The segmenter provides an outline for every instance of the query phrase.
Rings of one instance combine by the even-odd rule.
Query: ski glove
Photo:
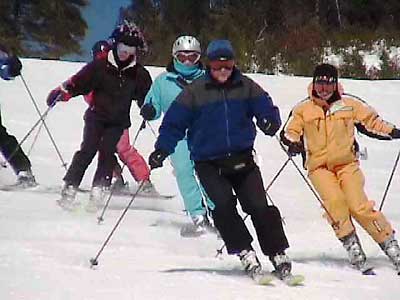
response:
[[[51,107],[55,106],[57,102],[62,101],[68,101],[71,97],[67,90],[66,91],[62,85],[52,90],[49,94],[46,100],[48,106]]]
[[[148,163],[151,169],[155,169],[163,166],[163,162],[168,156],[168,154],[164,151],[160,149],[157,149],[151,153],[148,160]]]
[[[10,77],[15,77],[21,74],[22,64],[18,57],[16,56],[11,56],[8,60],[9,70],[8,70]]]
[[[265,134],[270,136],[274,136],[275,134],[279,129],[279,124],[277,123],[270,122],[268,119],[264,118],[259,121],[257,121],[257,125]]]
[[[15,56],[11,56],[13,57],[7,57],[5,61],[1,61],[0,66],[0,77],[5,80],[10,80],[21,74],[20,72],[22,68],[22,65],[20,60]]]
[[[140,114],[143,118],[144,119],[148,121],[153,120],[156,115],[156,111],[153,105],[149,103],[147,103],[143,105],[140,111]]]
[[[287,151],[288,155],[292,156],[296,156],[298,154],[302,154],[300,153],[304,152],[304,146],[302,142],[289,142],[288,145],[288,149]]]
[[[400,139],[400,130],[396,128],[393,128],[392,132],[389,134],[392,138],[393,139]]]

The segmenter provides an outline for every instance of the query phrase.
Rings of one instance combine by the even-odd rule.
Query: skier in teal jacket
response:
[[[141,110],[141,114],[145,120],[155,120],[160,118],[161,114],[166,112],[179,93],[187,85],[204,74],[203,66],[200,61],[201,51],[200,44],[197,39],[191,36],[179,36],[173,45],[172,52],[173,59],[167,67],[167,71],[159,75],[154,81],[145,99],[145,103]],[[179,190],[183,199],[185,208],[192,219],[195,226],[195,232],[199,234],[204,233],[210,223],[207,212],[214,209],[214,205],[204,191],[201,185],[195,177],[194,164],[190,158],[190,154],[187,143],[186,137],[178,143],[173,154],[170,156],[174,170]]]

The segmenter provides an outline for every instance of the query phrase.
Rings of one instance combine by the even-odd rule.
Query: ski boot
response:
[[[367,264],[366,260],[366,256],[363,250],[359,239],[355,232],[352,233],[340,239],[342,243],[348,254],[349,261],[351,265],[355,268],[359,270],[365,275],[374,275],[373,268]]]
[[[263,285],[268,285],[273,281],[274,277],[268,272],[267,273],[263,272],[261,264],[256,255],[255,251],[252,249],[246,249],[241,251],[238,255],[240,259],[242,265],[247,275],[254,280],[256,284]]]
[[[275,276],[282,280],[291,275],[291,267],[292,269],[290,258],[282,251],[273,256],[270,256],[269,258],[271,262],[275,269],[274,272]]]
[[[23,188],[35,187],[37,184],[32,172],[29,168],[28,170],[23,171],[19,171],[17,175],[17,181],[15,185],[16,186]]]
[[[295,286],[302,285],[304,280],[305,279],[303,275],[293,275],[291,272],[292,266],[291,261],[288,255],[283,251],[281,251],[272,256],[268,256],[271,262],[275,269],[272,273],[274,275],[288,286]]]
[[[246,250],[242,250],[239,254],[239,257],[242,265],[245,271],[250,277],[254,278],[255,274],[257,274],[261,273],[261,269],[262,269],[260,262],[256,255],[255,251],[251,249],[244,249]]]
[[[116,195],[120,194],[124,194],[124,192],[129,192],[128,182],[125,182],[122,176],[118,176],[120,177],[114,177],[112,181],[111,188],[111,189]]]
[[[75,210],[80,204],[78,201],[76,201],[77,188],[72,185],[65,183],[62,189],[61,194],[61,198],[56,203],[64,209],[71,211]]]
[[[400,274],[400,248],[397,240],[395,238],[393,233],[387,240],[379,244],[380,247],[389,258],[394,265],[399,276]]]
[[[159,196],[159,194],[150,180],[145,180],[143,184],[140,192],[138,193],[143,194],[150,196]]]
[[[195,216],[191,216],[191,218],[193,223],[184,225],[181,229],[181,236],[184,237],[197,237],[207,233],[208,232],[217,233],[216,229],[210,221],[207,215],[193,215]]]
[[[105,195],[105,191],[104,187],[100,186],[93,186],[91,190],[88,202],[85,208],[86,211],[92,213],[96,213],[99,207],[103,206],[104,204]]]

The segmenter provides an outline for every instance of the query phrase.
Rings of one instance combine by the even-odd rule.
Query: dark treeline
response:
[[[279,72],[301,75],[310,75],[314,66],[329,54],[337,54],[342,58],[341,69],[343,76],[360,77],[391,78],[399,76],[400,62],[389,53],[390,47],[400,45],[400,0],[394,0],[202,0],[133,0],[130,8],[126,9],[124,14],[131,17],[144,31],[149,44],[150,51],[145,58],[146,64],[165,65],[170,60],[172,43],[179,34],[190,34],[198,37],[204,48],[212,38],[229,38],[233,43],[237,53],[237,61],[243,70],[253,72],[275,73]],[[58,58],[67,54],[79,54],[81,50],[79,44],[80,40],[84,37],[87,26],[81,15],[81,10],[90,0],[9,0],[0,2],[0,42],[6,43],[20,54],[27,56],[38,56],[50,58]],[[379,54],[382,62],[382,70],[377,74],[369,74],[363,65],[360,51],[370,51],[377,44],[381,45]]]
[[[133,0],[134,19],[144,30],[149,40],[151,52],[147,59],[148,63],[164,66],[170,58],[170,46],[178,34],[192,34],[198,37],[205,47],[212,38],[227,38],[232,41],[237,51],[237,59],[242,69],[247,71],[273,73],[279,71],[290,74],[310,75],[316,62],[320,62],[328,50],[343,57],[343,72],[345,76],[365,77],[365,70],[357,51],[370,51],[376,42],[384,43],[384,49],[399,45],[400,21],[400,0],[394,0],[259,0],[164,0],[160,1],[144,0]],[[346,51],[353,46],[353,52]],[[384,50],[382,55],[389,55]]]
[[[27,56],[51,58],[58,58],[64,55],[74,53],[80,54],[82,50],[79,43],[84,37],[86,32],[87,26],[81,15],[81,8],[87,5],[88,0],[0,0],[0,43],[7,45],[10,49],[21,55]]]

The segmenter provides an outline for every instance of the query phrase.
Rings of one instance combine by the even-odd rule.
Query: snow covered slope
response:
[[[71,213],[61,210],[55,203],[57,194],[41,194],[33,192],[0,192],[0,300],[109,299],[267,299],[348,300],[396,299],[400,291],[399,280],[388,260],[376,244],[362,231],[358,231],[371,264],[375,265],[378,275],[374,277],[363,276],[348,266],[344,250],[323,218],[318,203],[290,163],[268,193],[285,217],[285,227],[291,246],[288,252],[294,261],[293,270],[306,276],[306,283],[303,287],[289,288],[277,282],[274,287],[255,286],[242,272],[238,258],[225,255],[215,259],[216,250],[222,243],[212,234],[196,239],[182,239],[179,234],[180,227],[189,220],[182,211],[183,205],[179,196],[172,200],[137,199],[99,259],[99,266],[94,270],[89,268],[89,259],[94,257],[130,198],[114,198],[103,225],[98,225],[96,215],[83,212]],[[83,121],[82,116],[86,106],[80,96],[67,103],[60,103],[50,111],[47,122],[65,160],[69,162],[81,141]],[[21,139],[38,118],[20,77],[12,82],[0,81],[0,93],[2,120],[10,132]],[[379,204],[400,145],[398,141],[382,142],[361,137],[359,141],[362,147],[367,147],[369,158],[362,162],[369,196]],[[46,109],[45,100],[48,92],[80,68],[83,64],[54,61],[27,60],[23,61],[23,75],[42,111]],[[362,97],[377,109],[384,118],[400,125],[399,108],[400,81],[363,81],[343,80],[346,91]],[[271,93],[285,120],[291,107],[306,96],[306,87],[311,78],[263,76],[258,74],[250,76]],[[42,130],[30,155],[37,180],[46,185],[61,185],[64,170],[46,133]],[[286,159],[275,139],[259,134],[255,144],[266,186]],[[400,228],[400,170],[395,176],[383,210],[395,228]],[[166,167],[153,171],[152,180],[161,192],[178,193],[171,168],[167,162]],[[152,150],[155,138],[151,130],[147,128],[140,133],[137,148],[147,158]],[[9,167],[0,170],[0,184],[11,183],[16,180]],[[133,107],[131,135],[135,134],[140,123],[137,107]],[[95,160],[87,172],[82,186],[89,188],[95,165]],[[265,269],[272,269],[268,259],[262,256],[258,246],[254,242]],[[161,68],[149,67],[153,77],[162,72]],[[34,135],[22,146],[28,152]],[[155,130],[160,123],[151,123]]]

